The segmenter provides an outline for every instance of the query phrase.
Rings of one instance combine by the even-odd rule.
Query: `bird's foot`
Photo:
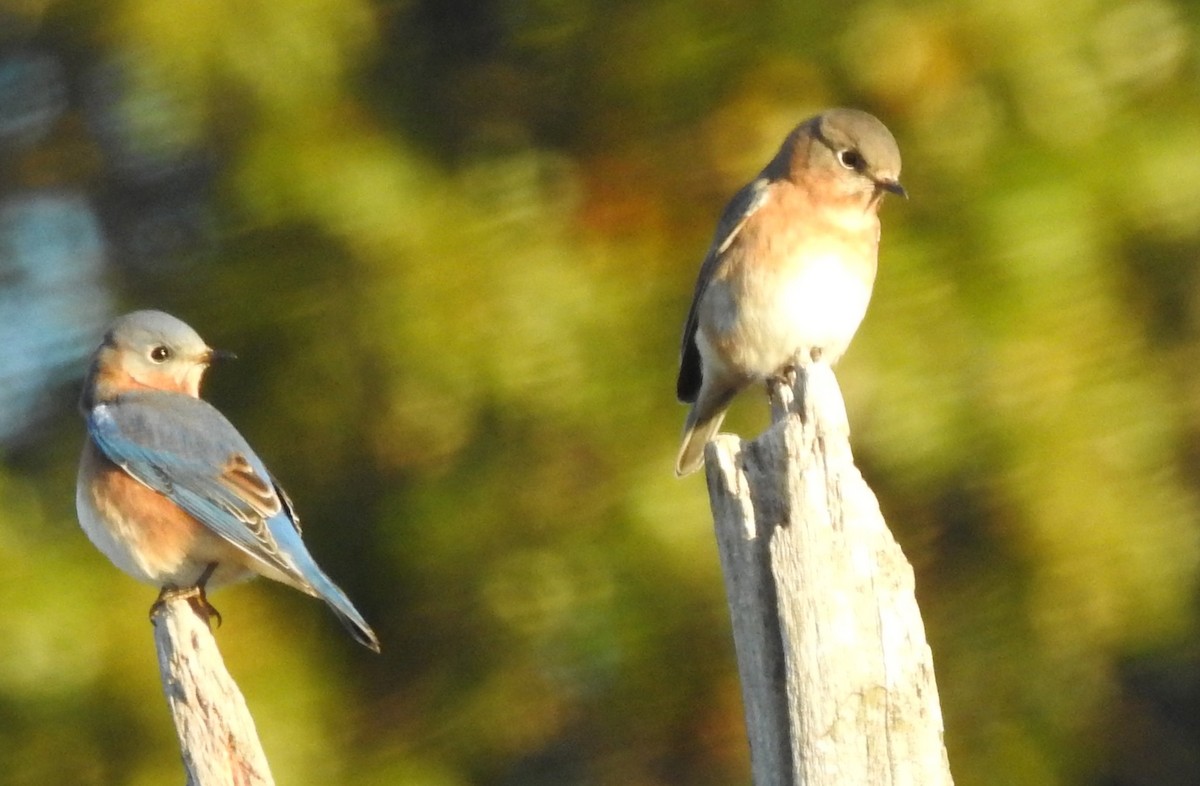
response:
[[[786,418],[787,414],[791,410],[794,397],[793,393],[797,376],[796,366],[788,365],[766,379],[766,387],[771,409],[771,416],[772,422],[778,422]]]
[[[181,588],[168,586],[162,588],[156,600],[150,608],[150,616],[152,621],[155,614],[163,608],[168,601],[178,599],[186,600],[188,604],[197,615],[207,624],[211,626],[211,622],[215,617],[218,628],[222,623],[221,613],[208,601],[204,587],[198,586]]]
[[[218,564],[214,562],[208,564],[195,585],[187,587],[164,586],[150,610],[150,616],[152,620],[156,612],[165,606],[167,601],[175,599],[184,599],[192,609],[207,625],[211,626],[211,621],[214,617],[219,628],[222,624],[222,617],[220,613],[209,601],[206,594],[206,585],[216,568]]]
[[[192,596],[188,597],[188,604],[193,610],[205,623],[211,627],[212,620],[215,618],[217,628],[221,627],[223,620],[222,616],[218,610],[208,601],[204,587],[196,588],[196,594]]]
[[[781,369],[779,378],[781,383],[785,385],[789,388],[794,388],[798,377],[799,371],[797,366],[789,364]]]

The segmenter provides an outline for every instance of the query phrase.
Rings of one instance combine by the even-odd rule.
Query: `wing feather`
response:
[[[292,506],[258,457],[229,421],[207,402],[179,394],[152,392],[127,394],[110,403],[94,406],[87,419],[88,433],[104,455],[138,481],[170,499],[211,530],[252,557],[307,585],[273,532],[271,524],[284,517],[298,530],[298,523],[291,519]]]
[[[765,177],[760,177],[741,189],[727,205],[719,221],[714,238],[698,275],[694,293],[683,331],[679,374],[677,380],[677,398],[682,402],[691,403],[696,400],[702,381],[701,361],[695,339],[698,326],[698,310],[708,285],[713,279],[725,258],[725,254],[740,232],[749,218],[766,203],[770,195],[770,180]]]

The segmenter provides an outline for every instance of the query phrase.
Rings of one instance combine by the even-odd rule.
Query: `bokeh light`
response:
[[[1196,583],[1200,544],[1200,84],[1195,47],[1200,7],[1180,0],[891,2],[485,0],[118,1],[0,0],[0,520],[0,784],[158,784],[182,777],[144,614],[155,593],[117,572],[91,547],[73,519],[73,478],[83,432],[75,404],[85,361],[109,318],[136,307],[169,310],[242,360],[212,371],[205,394],[238,425],[296,499],[312,551],[380,632],[384,655],[361,653],[318,603],[266,580],[221,591],[219,643],[250,704],[278,783],[532,786],[750,783],[727,613],[703,482],[671,473],[684,411],[672,397],[680,329],[698,269],[724,202],[766,162],[790,127],[827,105],[855,105],[879,115],[899,138],[910,201],[885,204],[881,265],[871,311],[837,374],[847,397],[855,453],[917,575],[957,784],[1191,784],[1200,758],[1200,640]],[[749,437],[767,422],[760,395],[737,401],[726,426]]]

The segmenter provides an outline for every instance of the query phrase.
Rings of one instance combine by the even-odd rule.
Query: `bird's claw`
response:
[[[170,586],[163,587],[150,609],[150,615],[152,622],[155,614],[163,608],[168,601],[176,599],[185,599],[192,609],[207,625],[211,626],[211,619],[216,618],[217,628],[221,626],[223,621],[220,613],[207,599],[205,585],[217,565],[213,563],[207,567],[196,585],[182,588]]]
[[[794,365],[787,365],[781,370],[780,377],[780,382],[790,388],[795,388],[798,375],[798,368]]]
[[[771,409],[771,416],[772,422],[778,422],[786,418],[792,407],[797,376],[797,368],[793,365],[789,365],[782,368],[775,374],[767,378],[766,387]]]
[[[217,628],[221,627],[223,620],[222,616],[218,610],[209,602],[203,588],[199,588],[196,594],[187,598],[189,605],[193,610],[205,623],[211,627],[211,621],[215,618]]]
[[[152,621],[156,613],[163,609],[168,601],[178,599],[184,599],[196,614],[207,624],[211,625],[211,621],[214,617],[219,628],[222,623],[222,614],[208,601],[204,588],[198,587],[177,588],[173,587],[164,587],[156,600],[151,606],[149,614]]]

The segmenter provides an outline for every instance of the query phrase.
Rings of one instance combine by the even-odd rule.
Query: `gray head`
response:
[[[229,354],[211,349],[192,328],[177,318],[160,311],[145,310],[130,313],[118,318],[111,323],[93,357],[81,404],[86,409],[129,390],[144,389],[175,392],[197,397],[202,376],[211,362]]]
[[[872,204],[885,192],[907,196],[900,183],[901,157],[895,138],[883,123],[869,113],[854,109],[834,108],[810,119],[799,126],[788,139],[782,151],[793,178],[815,181],[843,196],[867,196]]]

